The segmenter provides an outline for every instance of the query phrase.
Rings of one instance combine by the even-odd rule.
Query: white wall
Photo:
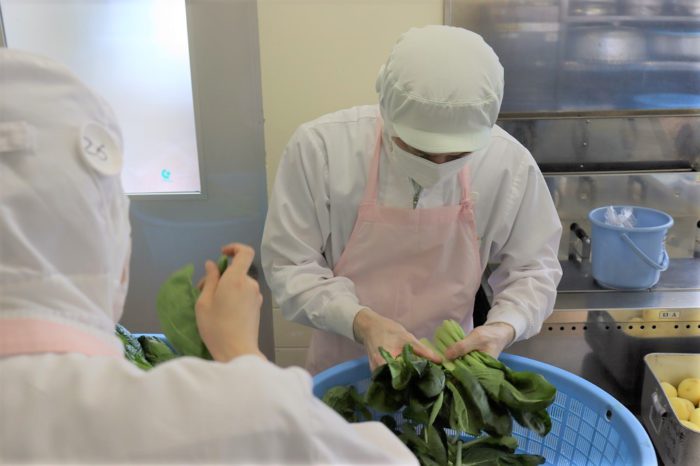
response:
[[[399,35],[411,27],[443,23],[443,0],[258,0],[258,21],[260,48],[268,189],[272,186],[283,149],[294,130],[302,123],[329,112],[357,105],[377,102],[374,86],[377,73]],[[276,362],[282,366],[303,364],[310,333],[308,328],[284,321],[279,310],[273,307]]]

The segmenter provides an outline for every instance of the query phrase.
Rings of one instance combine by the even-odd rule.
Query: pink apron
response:
[[[435,329],[446,319],[457,320],[468,333],[473,327],[472,317],[474,300],[481,279],[481,267],[473,207],[469,196],[470,190],[468,171],[466,167],[458,174],[462,191],[460,205],[413,209],[386,207],[377,204],[377,191],[382,131],[382,122],[378,119],[376,142],[363,199],[359,207],[357,219],[348,242],[334,270],[335,276],[344,276],[353,281],[360,304],[398,322],[418,338],[426,337],[432,340]],[[306,365],[308,370],[314,374],[334,365],[366,354],[363,346],[335,333],[314,329]]]

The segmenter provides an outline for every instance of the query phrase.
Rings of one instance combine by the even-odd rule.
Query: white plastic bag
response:
[[[636,219],[633,214],[633,207],[622,207],[619,212],[612,206],[608,206],[605,212],[605,222],[606,224],[630,229],[635,227],[636,223]]]

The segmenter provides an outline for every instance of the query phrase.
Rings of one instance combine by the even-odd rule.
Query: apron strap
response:
[[[382,142],[383,121],[380,115],[377,117],[375,141],[373,152],[373,156],[368,173],[368,176],[362,202],[363,205],[374,205],[377,203],[377,199],[379,171],[379,165]]]
[[[78,353],[90,356],[103,356],[123,358],[124,354],[116,338],[112,341],[95,334],[71,325],[47,320],[23,318],[15,319],[0,319],[0,357],[42,353]]]
[[[461,187],[461,194],[460,205],[465,205],[471,203],[471,196],[469,191],[470,187],[470,181],[469,169],[465,166],[459,173],[459,179]]]

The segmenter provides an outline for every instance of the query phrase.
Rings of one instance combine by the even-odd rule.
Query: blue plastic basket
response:
[[[552,428],[549,434],[544,438],[514,422],[513,434],[518,440],[521,453],[538,454],[546,457],[546,465],[585,465],[606,466],[630,465],[637,466],[657,465],[657,458],[651,441],[641,424],[630,411],[605,391],[578,376],[553,366],[516,355],[502,354],[500,360],[513,369],[519,371],[527,370],[541,374],[558,389],[555,401],[548,409],[552,420]],[[314,394],[320,399],[329,388],[340,385],[354,385],[362,394],[367,388],[371,375],[366,356],[337,365],[314,376]]]

